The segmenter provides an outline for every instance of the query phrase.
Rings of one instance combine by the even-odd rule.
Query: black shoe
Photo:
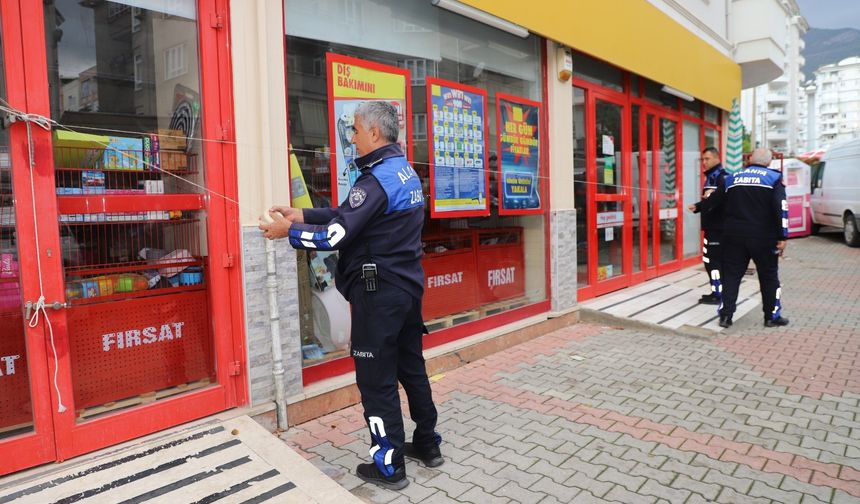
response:
[[[362,480],[390,490],[401,490],[409,485],[409,480],[406,478],[405,467],[396,468],[394,475],[387,477],[382,474],[375,463],[366,463],[357,465],[356,472],[357,476]]]
[[[771,327],[786,326],[789,324],[789,320],[786,318],[781,316],[774,319],[768,319],[764,321],[764,327]]]
[[[720,297],[713,294],[709,294],[707,295],[702,295],[698,301],[700,304],[717,305],[721,304],[721,300]]]
[[[720,315],[718,325],[724,328],[728,328],[732,326],[733,322],[732,321],[732,317],[730,316]]]
[[[404,445],[404,455],[409,458],[419,460],[427,467],[438,467],[444,463],[444,459],[442,456],[441,451],[438,445],[434,445],[428,449],[419,450],[410,442],[406,442]]]

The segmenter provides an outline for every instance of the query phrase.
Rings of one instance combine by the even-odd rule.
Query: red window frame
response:
[[[677,208],[678,231],[675,236],[676,248],[676,259],[650,268],[642,262],[640,272],[632,272],[633,261],[642,259],[632,257],[632,201],[630,191],[625,191],[624,206],[625,215],[623,265],[624,272],[621,276],[597,283],[596,256],[596,202],[621,199],[598,194],[593,183],[596,166],[594,147],[594,100],[598,99],[624,105],[623,149],[622,156],[627,168],[622,174],[624,187],[629,188],[632,181],[632,163],[632,107],[638,105],[640,110],[639,121],[646,121],[649,113],[676,122],[676,145],[683,145],[683,121],[695,123],[699,126],[700,145],[704,145],[704,128],[710,128],[716,131],[722,145],[722,111],[718,110],[718,123],[713,123],[704,119],[705,103],[700,101],[700,118],[686,114],[679,97],[674,108],[662,105],[645,98],[644,78],[624,71],[623,91],[619,91],[576,76],[571,79],[571,86],[585,89],[586,153],[586,194],[588,209],[587,228],[589,232],[588,243],[589,284],[577,289],[577,299],[583,301],[616,290],[643,282],[648,279],[699,264],[701,260],[701,254],[688,258],[683,258],[683,199],[678,197]],[[683,189],[683,161],[680,148],[676,152],[676,167],[682,167],[677,172],[676,188]],[[659,244],[656,238],[648,246],[652,248],[652,253],[659,253]],[[638,93],[633,93],[633,79],[639,79]],[[647,241],[647,235],[643,234],[640,240],[640,252]],[[639,127],[640,138],[646,138],[647,128]],[[659,223],[659,216],[655,211],[653,221]],[[656,169],[656,158],[652,163],[652,168]]]
[[[0,475],[51,460],[59,461],[248,403],[247,381],[243,374],[230,371],[245,360],[245,335],[242,274],[238,263],[240,240],[236,156],[233,132],[233,101],[228,0],[197,0],[201,93],[204,112],[201,125],[203,138],[219,138],[220,142],[204,142],[208,190],[227,197],[207,197],[207,236],[222,236],[222,240],[209,240],[210,278],[209,302],[213,327],[219,328],[212,334],[218,382],[203,389],[131,408],[81,423],[76,423],[66,313],[62,310],[50,312],[58,354],[58,367],[47,353],[44,325],[26,330],[36,433],[0,441],[3,450],[15,449],[16,456],[0,459]],[[6,68],[17,78],[8,80],[10,103],[29,113],[51,117],[42,3],[25,0],[0,0]],[[65,300],[64,272],[50,251],[61,250],[57,221],[59,206],[56,197],[51,132],[32,127],[36,168],[34,179],[40,218],[39,237],[43,250],[22,254],[21,270],[32,272],[22,283],[24,299],[36,299],[39,293],[34,254],[41,253],[44,293],[47,300]],[[25,124],[14,124],[11,132],[15,187],[29,189],[29,180]],[[29,244],[34,241],[30,191],[17,191],[16,195],[20,242]],[[50,379],[55,373],[67,412],[57,412],[58,398]],[[123,200],[124,205],[145,209],[146,203]],[[219,19],[221,23],[208,23],[209,19]]]
[[[551,289],[550,242],[551,234],[549,213],[551,208],[549,196],[551,192],[548,184],[545,190],[546,202],[541,213],[544,220],[544,238],[545,242],[544,253],[545,273],[544,279],[546,296],[544,300],[484,318],[437,331],[424,337],[424,346],[425,350],[515,322],[533,316],[548,312],[551,308],[552,293]],[[342,357],[333,360],[302,368],[302,380],[304,386],[354,371],[354,363],[351,357]],[[541,49],[542,109],[548,111],[548,75],[546,41],[540,38]],[[544,173],[549,173],[549,142],[548,135],[544,135],[545,138],[541,142],[541,154]],[[541,131],[548,132],[548,112],[541,116]],[[544,180],[549,181],[548,177]]]

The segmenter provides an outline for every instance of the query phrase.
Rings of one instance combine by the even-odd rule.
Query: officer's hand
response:
[[[783,240],[781,241],[777,241],[776,245],[776,249],[779,251],[779,255],[782,256],[786,247],[787,243],[787,241]]]
[[[267,223],[261,218],[259,229],[263,231],[264,237],[270,240],[279,239],[288,236],[290,228],[292,224],[292,220],[285,217],[282,213],[275,211],[269,211],[269,215],[273,222]]]
[[[295,208],[287,206],[274,206],[269,209],[270,212],[277,212],[281,214],[286,218],[292,222],[302,223],[304,222],[303,215],[303,210],[300,208]]]
[[[687,208],[688,210],[694,213],[696,213],[696,206],[695,204],[691,204],[687,206]]]

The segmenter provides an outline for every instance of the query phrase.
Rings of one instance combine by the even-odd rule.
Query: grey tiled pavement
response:
[[[791,318],[790,327],[769,329],[762,327],[759,307],[737,321],[732,329],[707,337],[591,323],[579,323],[433,378],[446,464],[433,470],[408,461],[409,486],[399,493],[364,484],[351,473],[356,465],[367,460],[368,443],[360,406],[351,407],[292,429],[282,436],[291,446],[356,496],[372,503],[516,502],[521,503],[613,502],[628,503],[860,503],[860,250],[844,246],[836,234],[791,241],[781,269],[785,315]]]

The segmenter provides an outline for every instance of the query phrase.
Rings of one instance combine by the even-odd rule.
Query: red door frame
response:
[[[630,172],[632,142],[630,137],[632,129],[628,112],[630,104],[623,94],[591,89],[586,94],[586,169],[589,174],[586,179],[596,182],[588,185],[587,192],[590,201],[594,202],[592,210],[588,214],[589,243],[588,252],[589,256],[588,265],[589,284],[593,286],[594,294],[599,295],[630,286],[632,265],[632,207],[630,187],[632,176]],[[603,194],[597,192],[596,127],[596,106],[598,100],[621,107],[621,148],[620,178],[621,194]],[[598,282],[598,252],[597,205],[601,202],[614,202],[621,203],[624,217],[622,236],[622,274],[613,278]]]
[[[42,327],[31,328],[25,321],[23,325],[26,344],[26,358],[34,423],[32,432],[0,440],[0,452],[15,455],[0,457],[0,475],[48,462],[56,458],[56,452],[51,407],[48,394],[50,379],[45,365],[48,360],[45,332]],[[26,125],[17,121],[9,127],[9,144],[14,192],[21,278],[20,285],[23,299],[38,299],[38,281],[31,273],[37,271],[33,208],[33,196],[30,190],[28,147]],[[19,0],[0,0],[0,16],[7,92],[6,101],[17,110],[27,110],[27,86],[21,77],[25,72],[24,49],[22,32],[28,31],[23,28]]]
[[[55,458],[59,461],[141,436],[246,403],[248,395],[246,379],[236,369],[243,369],[245,336],[242,306],[242,278],[239,263],[239,216],[237,204],[237,179],[232,127],[232,84],[229,45],[228,0],[198,0],[198,18],[203,138],[220,140],[224,142],[204,142],[206,179],[212,194],[227,196],[207,198],[207,236],[223,236],[223,240],[209,240],[209,289],[217,383],[204,389],[129,409],[79,424],[75,420],[66,313],[62,310],[50,313],[58,355],[58,369],[45,351],[45,334],[40,334],[33,360],[34,397],[48,397],[43,391],[50,390],[51,403],[37,409],[37,439],[46,436],[56,443]],[[30,48],[25,59],[21,48],[6,65],[22,64],[20,87],[26,86],[26,112],[50,117],[50,107],[42,3],[19,0],[2,0],[4,35],[8,44],[13,33],[19,33],[22,46]],[[57,203],[54,185],[54,167],[51,132],[33,128],[36,157],[36,191],[39,196],[39,213],[52,218],[42,220],[52,224],[39,227],[45,298],[48,302],[65,299],[63,270],[59,255],[49,252],[61,250],[57,221]],[[30,457],[26,463],[16,458],[14,467],[6,460],[0,461],[0,474],[46,461],[43,455]],[[29,195],[16,191],[19,221],[27,234]],[[57,412],[58,396],[46,378],[56,371],[66,413]],[[26,166],[26,140],[22,148],[13,141],[15,167]],[[38,299],[38,280],[30,280],[24,287],[24,299]],[[36,271],[29,254],[22,254],[22,271]],[[29,187],[29,181],[17,181],[28,173],[20,168],[15,178],[17,187]],[[22,234],[20,242],[31,243],[32,235]],[[51,424],[54,432],[43,432],[39,427]]]

